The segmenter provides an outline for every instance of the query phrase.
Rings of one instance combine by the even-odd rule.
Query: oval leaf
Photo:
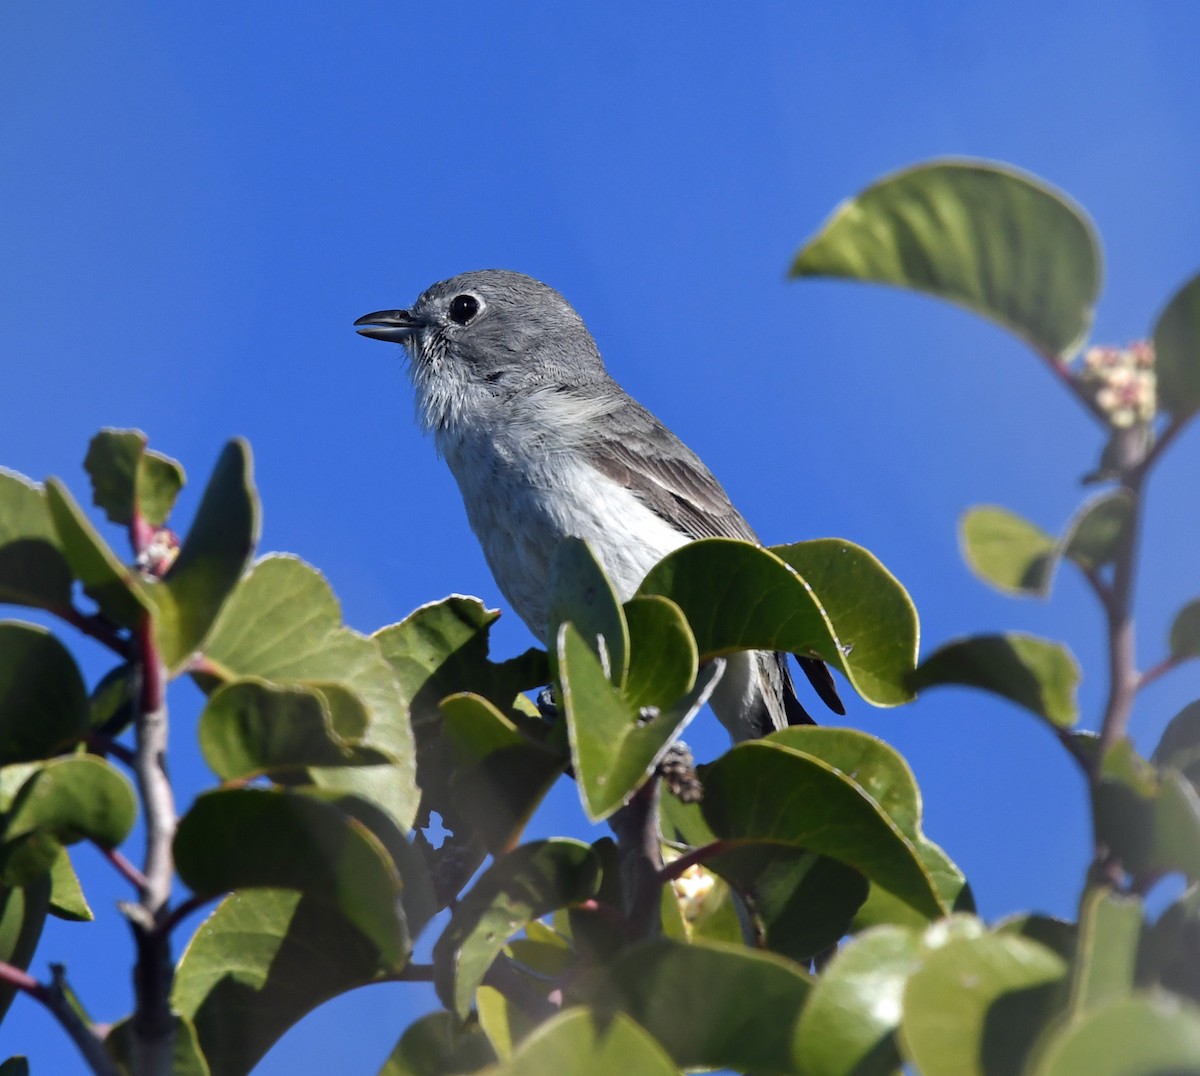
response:
[[[615,959],[605,989],[605,1005],[625,1012],[664,1046],[678,1067],[685,1068],[730,1068],[739,1071],[792,1072],[792,1030],[811,988],[810,980],[798,965],[772,954],[757,952],[741,946],[709,942],[686,944],[658,938],[633,947]]]
[[[1176,422],[1184,421],[1200,408],[1200,274],[1191,278],[1171,299],[1157,321],[1153,337],[1154,341],[1157,391],[1160,408],[1171,415]]]
[[[140,430],[104,428],[92,440],[83,464],[92,481],[94,504],[103,510],[110,521],[119,525],[130,525],[136,512],[146,522],[156,527],[164,523],[185,480],[182,466],[176,461],[146,448],[147,436]]]
[[[727,840],[781,844],[820,853],[854,868],[929,919],[944,914],[934,883],[911,841],[859,785],[829,764],[771,741],[741,743],[712,764],[704,774],[703,814],[716,835]]]
[[[1010,168],[983,161],[947,160],[923,164],[888,175],[839,207],[819,233],[800,250],[790,269],[793,277],[829,276],[901,286],[950,300],[1005,327],[1048,356],[1067,359],[1079,348],[1089,331],[1101,280],[1101,256],[1094,228],[1080,207],[1040,180]]]
[[[585,540],[569,537],[560,541],[555,549],[550,570],[550,601],[546,639],[556,640],[563,622],[570,621],[585,641],[599,656],[612,683],[620,687],[625,684],[629,647],[629,632],[617,593]]]
[[[202,794],[180,821],[173,846],[179,877],[199,895],[213,895],[244,888],[286,888],[298,890],[334,906],[341,915],[377,947],[383,964],[400,968],[406,959],[409,943],[401,905],[401,883],[388,853],[368,828],[333,805],[296,793],[253,789],[231,789]]]
[[[611,1076],[614,1072],[650,1076],[674,1076],[677,1071],[666,1052],[647,1032],[622,1014],[604,1019],[584,1008],[572,1008],[545,1022],[529,1035],[508,1061],[488,1071],[491,1076],[528,1076],[535,1073],[554,1074],[558,1076]],[[432,1070],[405,1068],[404,1073],[429,1073],[434,1076]],[[389,1069],[379,1076],[394,1076]]]
[[[24,477],[0,467],[0,601],[53,610],[71,605],[72,573],[63,554],[42,488]]]
[[[436,1011],[423,1016],[409,1025],[377,1076],[443,1076],[447,1074],[475,1072],[497,1060],[496,1054],[483,1031],[477,1026],[463,1025],[454,1014],[444,1011]],[[560,1071],[556,1068],[547,1071]]]
[[[1003,508],[995,506],[982,506],[971,509],[963,516],[960,527],[960,539],[964,558],[969,566],[980,578],[1004,592],[1015,594],[1044,594],[1048,587],[1056,557],[1057,543],[1053,537],[1023,518]]]
[[[1170,632],[1169,641],[1171,657],[1177,661],[1186,660],[1200,656],[1200,598],[1190,602],[1175,616]]]
[[[4,621],[0,623],[0,765],[46,758],[63,751],[87,732],[89,721],[88,699],[82,677],[71,654],[46,628],[20,622]]]
[[[912,931],[896,926],[881,926],[861,934],[838,952],[817,978],[796,1030],[795,1061],[805,1076],[889,1076],[900,1068],[901,1061],[894,1037],[899,1027],[904,990],[909,978],[919,965],[920,937]]]
[[[53,760],[38,769],[22,786],[14,800],[3,836],[6,843],[31,833],[45,833],[62,845],[89,839],[105,848],[115,848],[127,838],[136,818],[137,803],[128,780],[109,764],[91,756],[75,756]]]
[[[1075,693],[1080,677],[1079,668],[1069,651],[1062,645],[1028,635],[1009,633],[1001,635],[980,635],[953,641],[936,650],[916,671],[912,678],[913,687],[918,691],[937,685],[956,684],[987,690],[1019,705],[1048,721],[1057,728],[1069,728],[1079,719]]]
[[[698,650],[685,616],[676,604],[660,596],[634,597],[623,607],[630,637],[629,664],[623,695],[635,713],[645,707],[665,708],[689,691],[694,685],[698,668]]]
[[[492,864],[455,908],[450,922],[434,947],[435,984],[441,1002],[464,1018],[474,994],[509,937],[530,921],[552,911],[593,897],[599,883],[598,864],[590,846],[574,840],[554,839],[523,845]]]
[[[1053,997],[1067,965],[1056,953],[1018,935],[1005,934],[955,938],[927,952],[919,969],[909,977],[904,993],[900,1033],[906,1060],[928,1076],[994,1076],[1001,1073],[1019,1073],[1035,1037],[1054,1014]]]

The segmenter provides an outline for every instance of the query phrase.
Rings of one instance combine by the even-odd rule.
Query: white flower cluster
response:
[[[1155,356],[1152,342],[1138,340],[1127,347],[1095,346],[1085,352],[1082,366],[1077,375],[1078,383],[1086,389],[1114,427],[1125,428],[1154,420],[1156,406],[1156,377],[1154,367]]]

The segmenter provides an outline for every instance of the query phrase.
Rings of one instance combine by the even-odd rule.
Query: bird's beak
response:
[[[390,310],[366,314],[354,322],[357,332],[365,337],[389,342],[402,343],[424,326],[425,322],[406,310]]]

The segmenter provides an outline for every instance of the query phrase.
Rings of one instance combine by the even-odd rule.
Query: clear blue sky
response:
[[[453,591],[500,602],[447,471],[417,429],[398,351],[359,339],[349,326],[360,313],[407,304],[430,282],[472,267],[517,268],[554,284],[586,317],[613,374],[703,456],[766,541],[842,535],[873,549],[909,588],[921,612],[925,650],[958,633],[1014,627],[1069,641],[1085,666],[1082,705],[1093,721],[1104,696],[1100,623],[1086,590],[1064,571],[1052,604],[1016,604],[971,579],[956,550],[956,517],[971,503],[1000,502],[1055,530],[1069,517],[1099,446],[1097,431],[1014,340],[961,312],[912,296],[853,285],[785,282],[788,259],[840,200],[888,170],[939,154],[967,154],[1010,161],[1070,191],[1097,220],[1108,257],[1096,337],[1118,343],[1146,334],[1165,299],[1200,266],[1198,8],[1184,4],[893,4],[422,4],[349,0],[336,4],[175,5],[14,0],[0,7],[0,464],[39,478],[56,473],[84,491],[80,459],[100,425],[137,426],[190,469],[186,517],[224,440],[241,434],[252,441],[265,518],[262,550],[292,550],[327,573],[353,626],[370,631]],[[966,870],[989,919],[1026,906],[1071,916],[1087,856],[1088,825],[1074,768],[1032,717],[972,693],[944,690],[898,711],[875,711],[852,700],[848,722],[884,737],[908,756],[925,792],[927,830]],[[1153,486],[1142,583],[1140,655],[1157,661],[1172,611],[1199,591],[1195,429],[1178,442]],[[360,992],[318,1013],[279,1044],[258,1071],[374,1073],[408,1019],[434,1005],[424,989],[400,984]],[[35,970],[62,959],[83,999],[104,1019],[129,1008],[127,933],[112,906],[124,893],[95,854],[77,856],[99,925],[50,925]],[[0,1032],[0,1056],[27,1051],[36,1073],[78,1071],[76,1053],[37,1007],[20,999]],[[1146,751],[1167,719],[1198,693],[1196,668],[1158,682],[1140,701],[1134,728]],[[210,781],[193,743],[196,693],[183,687],[176,710],[173,768],[185,801]],[[565,784],[536,831],[581,832],[582,814]],[[502,656],[530,644],[511,613],[495,635]],[[702,754],[721,748],[719,729],[707,718],[688,737]],[[105,669],[90,643],[73,638],[93,679]]]

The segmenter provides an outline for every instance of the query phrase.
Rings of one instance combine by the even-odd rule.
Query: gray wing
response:
[[[622,393],[623,401],[604,426],[617,434],[594,439],[583,446],[595,468],[630,490],[657,515],[691,538],[724,537],[760,543],[753,530],[732,504],[722,486],[695,453],[642,406]],[[763,663],[762,670],[770,691],[782,701],[786,724],[814,723],[797,698],[783,654]],[[830,672],[822,661],[797,655],[797,661],[821,699],[838,715],[846,713]]]

